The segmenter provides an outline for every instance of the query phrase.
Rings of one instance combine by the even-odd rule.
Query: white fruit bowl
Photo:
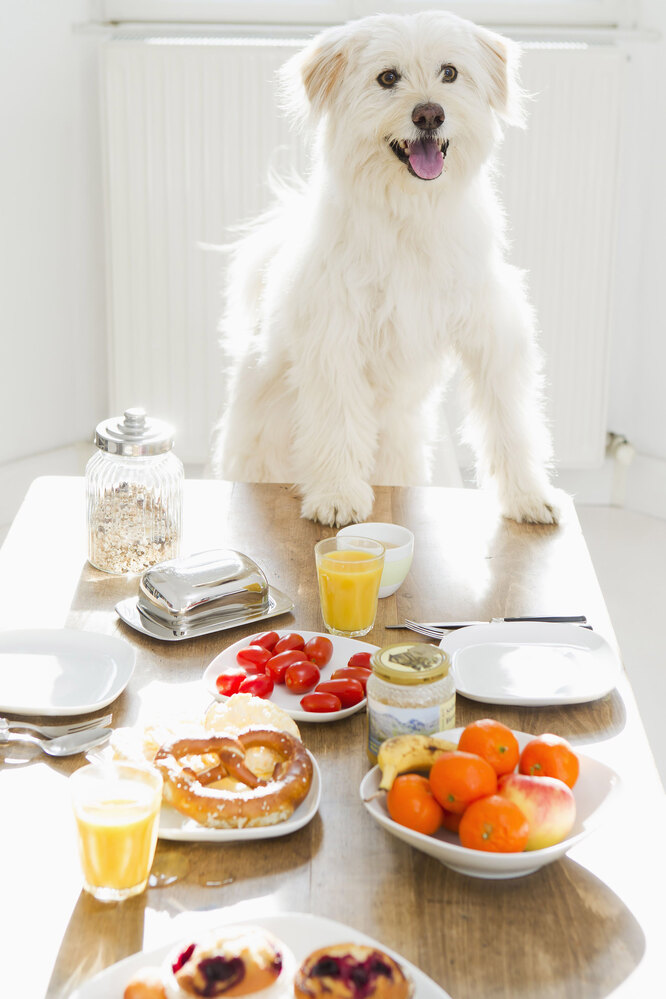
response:
[[[360,796],[370,815],[391,834],[434,858],[457,872],[471,876],[490,879],[506,879],[525,876],[558,859],[586,836],[599,824],[616,793],[620,783],[618,775],[607,766],[587,756],[577,753],[580,763],[580,774],[573,791],[576,802],[576,819],[570,835],[557,844],[546,848],[518,853],[493,853],[466,848],[460,845],[457,834],[442,829],[432,836],[419,833],[397,823],[390,818],[386,805],[386,793],[378,792],[381,775],[379,767],[374,767],[363,779],[360,786]],[[456,743],[464,729],[459,728],[437,734]],[[514,731],[521,750],[535,736]]]

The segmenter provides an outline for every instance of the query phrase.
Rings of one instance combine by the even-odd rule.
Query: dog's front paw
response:
[[[502,507],[502,512],[504,516],[519,523],[550,524],[558,524],[560,517],[560,510],[556,499],[554,490],[549,490],[544,493],[540,491],[536,492],[521,493],[503,502]]]
[[[365,521],[371,513],[374,500],[374,494],[372,489],[367,483],[360,481],[353,486],[346,486],[344,491],[310,491],[305,494],[301,508],[301,516],[316,521],[328,526],[341,527],[351,523],[357,523]]]

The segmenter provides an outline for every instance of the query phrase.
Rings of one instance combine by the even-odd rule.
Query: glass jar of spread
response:
[[[455,685],[449,672],[450,660],[442,649],[426,643],[402,642],[382,648],[373,655],[371,662],[372,671],[367,683],[368,742],[367,751],[371,762],[376,763],[378,749],[382,742],[393,736],[412,733],[427,735],[455,727]]]
[[[180,550],[182,507],[183,465],[173,451],[173,432],[164,421],[149,418],[141,408],[127,409],[122,417],[113,418],[98,424],[95,435],[96,452],[86,466],[86,489],[89,562],[98,569],[114,574],[139,573],[156,564],[177,557]]]

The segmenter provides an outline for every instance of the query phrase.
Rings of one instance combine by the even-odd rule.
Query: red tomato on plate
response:
[[[306,643],[303,650],[306,657],[320,668],[328,664],[332,657],[333,653],[333,644],[331,640],[325,636],[315,636]]]
[[[278,633],[274,631],[270,631],[259,636],[253,639],[252,644],[255,645],[260,645],[269,650],[269,651],[273,651],[275,645],[279,639]]]
[[[275,683],[281,684],[285,683],[285,675],[288,668],[292,665],[298,663],[308,663],[302,651],[294,650],[288,650],[271,657],[266,664],[266,673],[271,676]]]
[[[273,691],[274,685],[272,678],[265,674],[248,677],[240,684],[239,693],[247,693],[260,698],[268,698]]]
[[[372,653],[370,652],[359,652],[352,655],[348,661],[348,667],[356,667],[358,666],[369,669]]]
[[[303,637],[296,633],[289,633],[279,638],[273,649],[274,654],[290,650],[303,650],[305,643]]]
[[[315,690],[316,693],[328,693],[337,696],[340,700],[343,708],[351,707],[361,702],[364,697],[363,687],[359,681],[355,679],[334,679],[318,684]]]
[[[288,667],[285,676],[285,682],[290,691],[294,693],[305,693],[313,688],[317,684],[320,679],[320,672],[318,668],[315,664],[308,661],[303,661],[294,663]]]
[[[230,696],[238,692],[241,684],[248,677],[244,671],[238,670],[220,674],[216,679],[216,686],[219,693],[223,696]]]
[[[236,655],[237,662],[249,673],[264,673],[266,664],[271,657],[271,652],[262,646],[252,644],[239,650]]]
[[[327,713],[339,711],[342,707],[340,699],[336,696],[332,694],[322,693],[311,693],[301,698],[300,705],[304,711],[319,713]]]
[[[343,667],[333,672],[330,680],[347,679],[353,679],[358,681],[362,685],[365,696],[367,682],[372,671],[361,667]]]

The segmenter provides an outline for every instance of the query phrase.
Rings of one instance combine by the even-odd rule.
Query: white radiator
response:
[[[306,167],[300,142],[276,110],[274,72],[299,43],[283,39],[159,38],[135,32],[119,34],[105,44],[102,66],[109,279],[110,402],[113,413],[138,403],[176,425],[178,454],[188,463],[206,462],[212,428],[220,413],[222,363],[218,343],[223,257],[201,246],[228,242],[230,226],[249,219],[270,202],[266,176],[271,165],[282,171]],[[591,467],[602,462],[605,445],[621,82],[624,53],[614,46],[568,46],[528,45],[523,62],[523,85],[534,97],[527,132],[509,128],[502,151],[500,187],[512,227],[512,261],[529,271],[531,295],[538,313],[547,360],[548,397],[558,466],[565,468]]]

